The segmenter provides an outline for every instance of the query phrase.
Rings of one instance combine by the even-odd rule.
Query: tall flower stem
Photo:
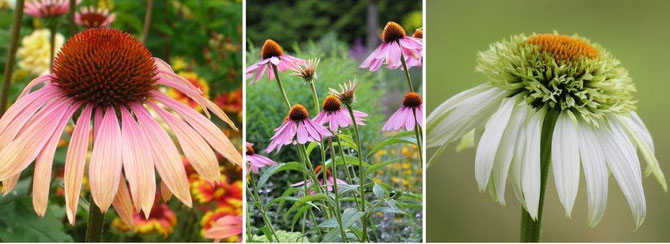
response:
[[[421,164],[423,161],[422,149],[421,143],[422,145],[422,141],[421,139],[422,135],[420,127],[422,126],[418,121],[416,118],[416,112],[414,109],[413,112],[415,120],[415,128],[414,128],[417,141],[417,145],[419,150],[419,157]],[[401,64],[402,62],[404,72],[411,92],[414,92],[413,86],[408,68],[403,54],[401,54]]]
[[[55,47],[56,37],[57,33],[56,32],[58,27],[59,21],[58,19],[53,19],[49,21],[48,20],[48,25],[50,32],[50,57],[49,62],[50,60],[50,66],[54,65],[53,64],[53,60],[55,55]]]
[[[95,203],[91,195],[89,199],[89,209],[87,226],[86,235],[86,242],[102,242],[102,236],[104,221],[104,215]]]
[[[331,136],[328,139],[330,150],[332,161],[331,160],[332,166],[332,172],[334,180],[333,181],[333,187],[335,206],[335,211],[336,219],[338,223],[341,236],[342,242],[346,242],[346,235],[343,228],[342,221],[340,205],[339,200],[338,186],[337,179],[338,181],[337,172],[337,166],[335,158],[335,152]],[[323,174],[326,175],[328,174]]]
[[[313,80],[308,82],[310,86],[314,104],[316,114],[320,114],[320,105],[315,85]],[[320,147],[322,162],[325,169],[326,156],[324,146],[323,141],[319,143],[319,149]],[[323,178],[324,182],[327,182],[327,175],[323,173]],[[332,143],[332,139],[328,138],[330,139]]]
[[[7,58],[4,69],[2,86],[0,90],[0,116],[3,115],[8,102],[8,95],[13,69],[15,56],[18,45],[18,39],[19,39],[23,13],[24,4],[24,0],[17,0],[14,13],[11,30],[11,34]]]
[[[146,43],[151,24],[152,15],[153,7],[153,0],[147,0],[146,10],[145,15],[142,32],[141,39],[143,43]]]
[[[278,86],[287,107],[287,109],[289,109],[291,108],[291,104],[285,92],[285,90],[282,84],[280,79],[278,70],[276,65],[272,64],[270,64],[274,72],[276,81],[277,81]]]
[[[543,122],[540,148],[541,146],[540,158],[541,170],[540,193],[537,218],[534,220],[526,210],[522,208],[521,219],[520,242],[537,242],[540,240],[543,205],[547,180],[548,176],[548,171],[551,166],[550,164],[551,156],[551,143],[554,129],[558,116],[558,112],[551,110],[546,115]]]
[[[363,152],[358,125],[359,124],[355,123],[356,119],[354,115],[353,110],[350,104],[347,104],[347,108],[349,112],[351,118],[354,122],[353,125],[356,137],[357,145],[358,149],[359,173],[361,205],[361,211],[365,214],[365,167],[363,166],[363,162],[362,158]],[[368,219],[365,215],[362,220],[362,242],[367,242],[368,240],[367,229],[367,225]]]
[[[261,216],[266,226],[267,226],[277,242],[281,242],[277,236],[273,226],[265,211],[265,209],[260,201],[260,197],[258,196],[256,183],[254,179],[253,175],[249,175],[249,180],[252,185],[253,189],[249,189],[252,191],[252,196],[255,204],[261,213]]]
[[[342,144],[342,142],[339,136],[335,135],[335,136],[337,139],[339,149],[340,157],[341,157],[343,161],[343,165],[344,165],[347,178],[349,184],[353,184],[353,180],[351,174],[350,174],[348,165],[344,156],[344,152]],[[358,204],[360,203],[356,202],[356,203],[359,208]]]
[[[71,36],[75,34],[77,30],[76,27],[77,29],[75,22],[75,16],[76,0],[69,0],[69,10],[67,18],[68,18],[68,24],[69,36]]]

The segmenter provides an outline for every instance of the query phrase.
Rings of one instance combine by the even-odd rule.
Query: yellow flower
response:
[[[170,63],[174,71],[180,71],[184,70],[188,68],[188,63],[185,58],[180,56],[175,56],[177,57],[173,57],[170,59]]]
[[[19,60],[18,65],[21,69],[29,71],[31,74],[36,76],[48,73],[50,66],[50,61],[51,49],[50,38],[51,32],[47,29],[36,29],[29,35],[23,38],[21,42],[21,46],[17,51],[17,56]],[[54,53],[57,53],[58,51],[64,43],[65,40],[62,34],[57,33],[55,40],[55,48]]]

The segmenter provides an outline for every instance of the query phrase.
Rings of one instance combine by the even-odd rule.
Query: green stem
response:
[[[57,33],[56,33],[58,25],[58,20],[56,19],[51,20],[53,21],[49,21],[50,37],[50,66],[52,66],[55,53],[55,42]]]
[[[541,173],[540,190],[540,195],[538,209],[537,219],[535,220],[530,216],[526,210],[522,208],[521,221],[520,242],[539,242],[541,233],[541,227],[543,207],[544,198],[551,158],[551,143],[554,127],[559,113],[551,110],[545,115],[543,123],[541,135],[540,154]]]
[[[323,240],[323,234],[320,228],[317,223],[315,216],[312,210],[310,208],[309,213],[309,215],[312,222],[317,231],[317,233],[319,237],[320,240]],[[303,229],[303,233],[305,233],[304,231]]]
[[[151,24],[153,7],[153,0],[147,0],[146,10],[145,15],[143,26],[142,34],[141,37],[141,41],[145,44],[148,37],[148,36]]]
[[[307,83],[309,83],[311,92],[313,99],[315,111],[316,113],[314,114],[319,114],[320,112],[320,105],[315,85],[313,81],[311,81]],[[325,169],[326,165],[325,166],[326,159],[325,149],[323,143],[323,141],[322,140],[319,144],[323,166]],[[327,175],[323,173],[323,178],[324,182],[327,182]]]
[[[353,125],[356,137],[357,142],[357,146],[359,150],[358,152],[359,170],[359,176],[361,204],[361,211],[365,213],[365,191],[364,187],[365,183],[365,169],[363,165],[362,155],[363,155],[362,143],[361,142],[360,135],[357,123],[355,123],[356,119],[353,112],[351,105],[347,104],[347,108],[349,112],[351,118],[354,122]],[[362,242],[367,242],[368,240],[367,229],[367,225],[368,219],[365,215],[362,220]]]
[[[274,72],[276,81],[277,81],[278,86],[287,107],[287,109],[291,110],[290,109],[291,107],[291,103],[290,103],[280,79],[278,70],[276,65],[272,64],[270,64]]]
[[[261,213],[261,216],[265,224],[270,230],[270,231],[278,243],[280,241],[269,218],[268,218],[264,208],[260,201],[260,197],[258,196],[256,183],[252,174],[249,177],[249,181],[250,181],[252,185],[252,189],[250,189],[252,192],[252,196],[255,204]]]
[[[339,147],[338,145],[340,155],[343,160],[343,164],[345,168],[346,176],[347,176],[348,184],[353,185],[353,180],[351,175],[349,171],[349,167],[345,157],[344,156],[344,152],[342,144],[342,142],[339,136],[336,135],[337,140]],[[356,202],[357,204],[358,207],[358,202]]]
[[[69,10],[67,18],[68,18],[69,30],[69,36],[70,36],[74,35],[77,31],[75,21],[75,14],[76,4],[76,0],[69,0]]]
[[[412,92],[414,91],[413,85],[411,80],[409,71],[403,54],[401,54],[401,60],[408,84],[409,87]]]
[[[417,141],[417,145],[419,152],[419,162],[421,163],[423,162],[422,147],[422,137],[421,128],[420,130],[421,125],[419,123],[415,123],[415,128],[414,127],[415,134]],[[415,118],[415,122],[416,122],[416,110],[413,109],[413,114]]]
[[[337,179],[338,181],[337,172],[337,168],[336,164],[334,147],[332,141],[332,137],[328,138],[332,161],[331,160],[332,164],[333,183],[333,187],[335,206],[335,213],[339,228],[342,240],[342,242],[346,242],[346,235],[342,224],[340,204],[339,201],[338,190]],[[323,174],[326,175],[328,174]]]
[[[86,237],[86,242],[102,242],[102,237],[104,221],[104,215],[98,207],[91,196],[89,199],[89,210],[87,226]]]
[[[11,30],[11,34],[8,51],[7,60],[5,64],[3,76],[2,88],[0,88],[0,117],[3,115],[8,103],[8,96],[11,79],[13,71],[14,61],[19,39],[23,13],[24,4],[24,0],[17,0],[13,18]]]

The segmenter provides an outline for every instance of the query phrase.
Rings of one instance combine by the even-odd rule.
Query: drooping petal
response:
[[[145,150],[148,143],[141,129],[126,107],[119,107],[122,119],[123,155],[123,168],[128,181],[134,206],[137,211],[142,210],[147,214],[150,213],[154,202],[156,187],[154,168],[154,163],[153,154]]]
[[[515,106],[514,110],[499,144],[498,150],[496,154],[492,177],[495,185],[496,193],[496,198],[499,203],[505,205],[505,190],[508,174],[516,174],[509,171],[513,161],[520,162],[522,159],[516,151],[518,150],[522,151],[523,145],[519,145],[517,142],[521,136],[525,138],[525,133],[522,132],[522,128],[525,124],[526,119],[528,112],[528,106],[524,105],[519,106]]]
[[[546,110],[541,109],[533,114],[530,119],[527,126],[526,133],[525,151],[521,167],[521,183],[526,209],[532,218],[536,219],[538,215],[538,210],[540,194],[541,164],[541,138],[543,122]]]
[[[11,192],[13,190],[17,183],[20,177],[20,174],[17,174],[13,176],[6,180],[2,181],[2,195],[5,196]]]
[[[92,110],[92,105],[88,104],[82,111],[77,121],[69,143],[65,163],[64,175],[63,177],[64,181],[66,208],[67,217],[71,225],[74,225],[76,212],[86,163],[86,157],[88,148]]]
[[[490,120],[487,124],[481,139],[477,147],[475,161],[475,176],[480,191],[484,191],[486,189],[494,164],[499,145],[504,132],[506,128],[517,100],[512,98],[509,98],[502,101],[499,109],[495,112]]]
[[[162,198],[164,202],[168,202],[171,198],[172,197],[172,193],[169,189],[165,182],[162,179],[160,183],[160,188],[161,198]]]
[[[130,193],[127,186],[125,182],[125,177],[121,174],[117,193],[112,204],[115,210],[124,223],[132,228],[134,226],[133,209],[133,205]]]
[[[632,112],[629,117],[620,115],[614,115],[609,117],[612,119],[616,119],[626,130],[628,134],[647,163],[647,169],[644,171],[648,174],[653,174],[664,190],[667,191],[667,185],[664,174],[661,170],[657,159],[655,155],[655,151],[652,138],[648,130],[642,121],[636,113]]]
[[[580,176],[580,164],[579,149],[577,137],[578,132],[575,126],[574,118],[570,111],[562,111],[556,122],[552,136],[551,151],[551,163],[556,187],[559,198],[565,209],[568,217],[571,216],[572,208],[577,195]]]
[[[113,107],[108,107],[100,124],[97,137],[94,138],[94,143],[89,166],[89,180],[92,198],[103,213],[106,212],[117,194],[118,189],[121,176],[123,162],[122,155],[122,137],[116,114]]]
[[[589,124],[583,123],[578,123],[579,130],[578,137],[579,149],[583,167],[588,196],[589,216],[589,226],[594,227],[599,223],[603,216],[606,208],[608,191],[608,177],[609,175],[602,147],[596,134]]]

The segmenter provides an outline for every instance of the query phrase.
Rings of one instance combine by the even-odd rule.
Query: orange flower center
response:
[[[418,107],[422,104],[422,100],[420,95],[418,93],[414,92],[410,92],[406,94],[403,100],[403,105],[406,107],[411,107],[413,108]]]
[[[297,105],[293,105],[289,112],[288,116],[291,120],[296,121],[301,121],[309,118],[309,113],[307,109],[303,106],[299,104],[295,104]]]
[[[527,43],[538,46],[540,51],[552,55],[556,61],[571,61],[579,57],[595,58],[599,57],[599,52],[592,46],[580,39],[558,34],[540,34],[532,36],[527,39]]]
[[[278,43],[271,39],[267,39],[264,43],[261,50],[261,55],[263,59],[267,59],[273,57],[278,57],[282,55],[283,53],[281,46]]]
[[[416,29],[412,36],[416,38],[422,39],[423,37],[423,32],[422,28],[418,28],[420,29]]]
[[[148,95],[149,91],[153,89],[156,74],[154,62],[148,49],[138,40],[129,34],[115,29],[88,29],[77,34],[70,38],[62,47],[55,58],[51,71],[55,76],[54,81],[59,86],[72,98],[99,106],[121,106],[137,101],[143,101]]]
[[[254,155],[255,153],[255,152],[252,146],[248,145],[247,147],[246,145],[246,155]]]
[[[385,27],[382,32],[382,40],[386,43],[399,40],[406,36],[406,33],[402,26],[401,26],[395,22],[391,21],[389,21]]]
[[[325,99],[323,103],[323,110],[327,111],[328,112],[332,112],[337,111],[341,109],[341,104],[340,100],[336,97],[332,95],[328,95]]]
[[[323,170],[323,166],[322,165],[318,165],[315,169],[315,175],[317,175]],[[328,177],[332,176],[332,171],[331,173],[330,169],[326,168],[326,169],[325,173],[326,171],[327,177]]]

